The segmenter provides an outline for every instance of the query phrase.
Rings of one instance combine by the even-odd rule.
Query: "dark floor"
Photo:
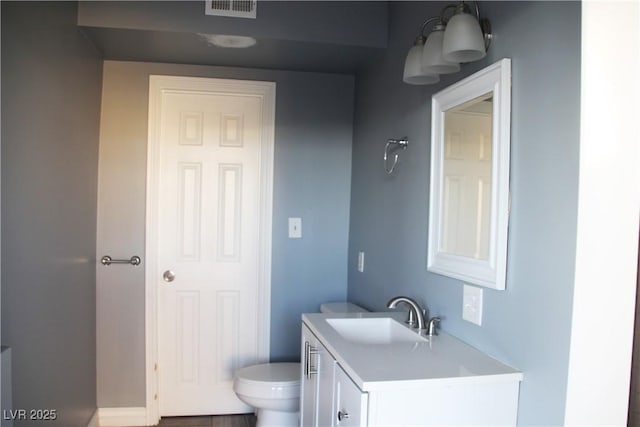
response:
[[[249,414],[243,415],[228,415],[206,416],[171,417],[163,417],[160,422],[158,427],[255,427],[256,423],[255,415]]]

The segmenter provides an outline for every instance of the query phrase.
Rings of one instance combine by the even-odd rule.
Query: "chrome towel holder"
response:
[[[399,150],[406,150],[409,142],[408,137],[404,137],[399,139],[388,139],[385,147],[384,156],[383,156],[385,172],[390,175],[392,174],[397,164],[399,155],[395,152],[392,164],[390,168],[388,166],[388,155],[392,152]]]
[[[106,266],[108,266],[112,264],[130,264],[134,266],[138,266],[141,262],[141,258],[139,256],[135,255],[133,256],[129,259],[112,259],[112,257],[107,255],[106,255],[101,258],[101,263]]]

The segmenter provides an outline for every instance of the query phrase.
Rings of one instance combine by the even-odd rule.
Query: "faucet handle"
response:
[[[408,325],[412,327],[415,327],[416,323],[416,318],[414,312],[414,310],[410,309],[409,309],[406,321],[404,322]]]
[[[430,319],[427,326],[427,335],[430,336],[438,335],[437,329],[437,325],[441,322],[441,318],[436,316]]]

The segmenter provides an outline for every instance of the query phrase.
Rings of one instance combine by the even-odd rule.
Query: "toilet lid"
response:
[[[300,363],[269,363],[246,367],[236,371],[235,375],[238,380],[242,381],[262,383],[268,383],[273,386],[286,386],[299,385],[300,379]]]

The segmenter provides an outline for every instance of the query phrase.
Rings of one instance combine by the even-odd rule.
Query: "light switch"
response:
[[[301,218],[290,217],[288,220],[288,237],[291,238],[301,238],[302,236],[302,231]]]
[[[462,315],[463,319],[475,324],[481,325],[482,321],[483,297],[483,289],[474,286],[464,285],[463,292],[463,311]]]

